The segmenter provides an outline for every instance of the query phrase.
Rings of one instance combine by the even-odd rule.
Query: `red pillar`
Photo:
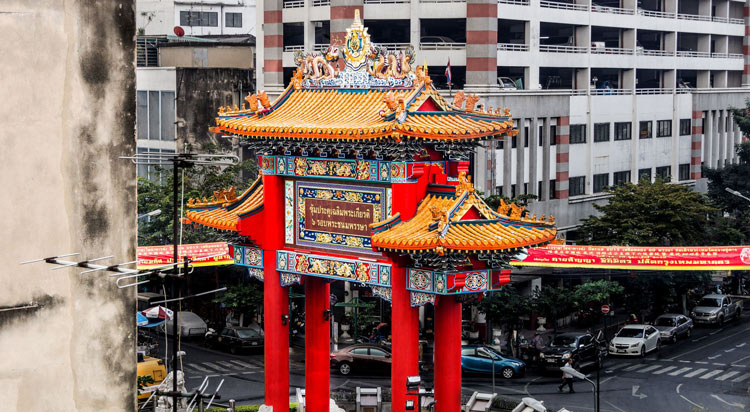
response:
[[[461,410],[461,305],[453,296],[440,296],[435,307],[435,338],[434,351],[435,358],[434,367],[436,412],[453,412]]]
[[[287,289],[281,286],[280,274],[276,270],[276,251],[283,247],[284,214],[284,180],[278,176],[264,175],[263,179],[264,189],[264,228],[261,242],[264,252],[264,318],[265,344],[264,348],[265,380],[265,404],[273,407],[274,412],[289,412],[289,337],[288,320],[282,323],[282,316],[288,316],[288,294]]]
[[[406,393],[406,377],[419,375],[418,330],[419,326],[418,319],[418,310],[410,306],[410,297],[406,287],[407,278],[405,267],[394,264],[392,268],[391,278],[392,286],[392,348],[393,346],[391,372],[392,412],[400,412],[405,411]],[[408,397],[412,400],[416,401],[416,397]]]
[[[330,394],[330,322],[324,317],[324,312],[330,309],[330,284],[322,278],[307,276],[304,281],[305,289],[305,410],[312,411],[328,411]]]

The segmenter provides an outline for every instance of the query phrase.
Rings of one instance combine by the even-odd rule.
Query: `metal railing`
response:
[[[328,49],[328,47],[331,45],[327,44],[316,44],[313,46],[313,50],[317,52],[323,52]]]
[[[729,18],[728,21],[728,23],[733,24],[744,24],[744,19],[736,18]]]
[[[588,47],[578,46],[552,45],[551,45],[539,45],[539,52],[568,53],[588,53]]]
[[[726,57],[730,59],[743,59],[744,57],[742,53],[728,53]]]
[[[677,19],[687,20],[700,21],[711,21],[711,17],[709,16],[702,15],[686,14],[679,13],[678,15],[677,13]]]
[[[305,0],[289,0],[283,2],[283,8],[301,8],[305,7]]]
[[[304,45],[289,45],[283,47],[283,51],[286,52],[304,51]]]
[[[653,95],[672,94],[674,90],[675,89],[669,88],[642,88],[640,89],[636,89],[635,94],[638,95]]]
[[[639,55],[650,56],[674,56],[674,52],[672,51],[661,50],[641,49],[637,49],[637,54]]]
[[[730,22],[728,21],[730,20],[726,17],[713,16],[712,19],[713,22],[726,23]]]
[[[438,43],[420,43],[420,49],[423,50],[462,50],[466,48],[466,43],[457,43],[442,42]]]
[[[408,43],[377,43],[376,45],[384,49],[389,50],[395,50],[404,49],[409,46],[410,46],[410,43],[406,42]]]
[[[583,4],[575,4],[562,2],[543,0],[540,2],[540,6],[546,8],[573,10],[584,11],[588,10],[588,6]]]
[[[591,95],[601,96],[610,95],[628,95],[632,94],[632,89],[591,89],[590,92]]]
[[[728,58],[728,53],[721,53],[713,52],[712,54],[711,52],[711,57],[714,58]]]
[[[620,8],[595,5],[591,5],[591,11],[594,12],[605,13],[625,15],[634,15],[635,11],[632,9]]]
[[[466,3],[466,0],[420,0],[421,3]],[[409,1],[402,1],[405,3],[409,3]]]
[[[648,17],[667,18],[674,18],[676,17],[675,13],[671,12],[652,11],[639,8],[638,10],[638,14],[641,15]]]
[[[498,3],[501,4],[520,5],[528,6],[531,2],[528,0],[498,0]]]
[[[589,51],[593,54],[606,54],[629,55],[633,55],[633,49],[627,48],[603,47],[604,48],[598,47],[591,47]]]
[[[395,4],[408,3],[411,1],[405,0],[364,0],[364,4]]]
[[[330,0],[312,0],[312,6],[316,7],[319,6],[330,6]]]
[[[675,56],[682,57],[694,57],[705,58],[710,57],[710,53],[709,52],[687,51],[677,51]]]
[[[506,43],[498,43],[497,48],[499,49],[497,50],[512,51],[520,51],[522,52],[529,51],[529,46],[524,44]]]

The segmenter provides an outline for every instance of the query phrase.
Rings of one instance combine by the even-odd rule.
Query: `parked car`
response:
[[[233,354],[245,350],[263,348],[264,344],[264,335],[262,330],[258,327],[226,327],[218,333],[211,329],[205,334],[205,343],[207,347],[228,350]]]
[[[541,351],[540,356],[543,366],[547,369],[558,369],[566,363],[568,359],[572,357],[576,365],[582,367],[586,364],[593,364],[598,367],[600,360],[600,351],[596,342],[590,334],[586,333],[578,333],[573,332],[556,335],[548,346]]]
[[[179,325],[180,335],[185,338],[192,337],[203,337],[206,333],[208,328],[206,322],[193,312],[185,311],[181,311],[177,314]],[[174,319],[171,319],[164,324],[167,334],[173,334],[174,328]]]
[[[677,314],[663,314],[656,318],[653,324],[654,327],[659,331],[662,342],[669,341],[675,343],[679,337],[690,337],[693,326],[693,321],[689,318],[683,315]]]
[[[138,391],[138,400],[141,401],[148,399],[153,391],[155,391],[162,382],[167,376],[166,368],[162,360],[147,356],[141,353],[137,353],[137,375],[139,380],[151,382],[142,382],[141,388]]]
[[[525,374],[526,364],[521,360],[505,355],[490,347],[482,345],[463,345],[461,352],[461,360],[462,372],[484,373],[493,374],[493,358],[494,360],[494,373],[500,375],[504,378],[508,379]]]
[[[391,353],[385,348],[376,345],[366,344],[355,344],[330,354],[331,360],[331,367],[336,369],[342,375],[348,375],[355,371],[363,371],[381,373],[390,373],[391,365]]]
[[[454,40],[451,38],[443,36],[423,36],[419,39],[421,43],[454,43]]]
[[[518,90],[519,88],[516,82],[514,82],[511,78],[507,77],[499,77],[497,78],[500,89],[505,90]]]
[[[718,294],[709,294],[703,296],[691,312],[691,317],[695,323],[703,323],[719,325],[723,325],[725,321],[732,319],[740,319],[742,309],[739,302],[733,302],[730,296]]]
[[[659,350],[661,344],[660,333],[654,326],[648,325],[634,324],[623,327],[610,342],[608,349],[610,354],[615,355],[627,355],[644,356],[648,353],[655,350]]]

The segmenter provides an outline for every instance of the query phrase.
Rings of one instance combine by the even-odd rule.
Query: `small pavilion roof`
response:
[[[457,185],[432,185],[428,187],[428,194],[421,202],[414,217],[406,222],[401,222],[398,215],[372,225],[372,244],[374,248],[389,251],[399,251],[411,253],[436,252],[441,255],[448,252],[472,252],[495,251],[532,246],[547,243],[553,240],[557,234],[553,217],[546,221],[543,216],[538,220],[534,214],[531,218],[522,217],[524,209],[515,205],[508,205],[503,202],[497,212],[493,210],[475,193],[472,185],[462,176],[462,181]]]
[[[233,187],[227,190],[216,191],[210,199],[190,199],[187,204],[188,210],[186,214],[187,219],[197,224],[222,230],[238,231],[238,222],[241,217],[248,216],[261,211],[263,207],[263,187],[261,175],[241,195],[236,196]]]

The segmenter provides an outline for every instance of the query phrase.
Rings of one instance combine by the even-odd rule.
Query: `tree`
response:
[[[263,305],[264,295],[262,286],[256,282],[249,282],[236,285],[228,286],[226,291],[215,298],[212,302],[222,304],[228,308],[234,309],[238,315],[247,315],[252,319],[257,312],[257,308]]]
[[[591,216],[583,221],[580,231],[585,243],[597,245],[666,246],[695,245],[704,241],[710,215],[716,211],[709,204],[705,197],[685,186],[668,184],[659,178],[653,183],[644,178],[637,185],[629,183],[607,189],[606,192],[612,195],[606,205],[593,205],[602,216]]]
[[[735,149],[739,157],[739,164],[729,164],[720,169],[716,169],[708,167],[704,168],[703,174],[708,180],[708,190],[707,195],[713,204],[722,212],[714,220],[714,241],[723,244],[744,244],[750,237],[750,203],[745,200],[726,191],[727,187],[738,191],[746,196],[750,196],[750,142],[744,142],[737,145]],[[750,119],[744,117],[745,127],[750,127]]]
[[[140,246],[172,244],[173,177],[170,170],[156,170],[160,172],[161,178],[152,180],[138,177],[138,214],[144,214],[159,209],[163,212],[159,215],[148,219],[139,219],[138,236],[138,242]],[[231,186],[237,187],[237,194],[241,193],[241,188],[248,185],[241,181],[241,172],[246,171],[253,179],[257,174],[257,162],[250,160],[231,167],[200,166],[184,169],[184,179],[180,179],[184,184],[184,193],[183,200],[186,201],[191,198],[199,198],[210,197],[215,190],[227,188]],[[217,232],[207,228],[196,228],[189,230],[183,231],[183,243],[199,243],[217,240]]]
[[[532,297],[532,308],[545,316],[548,322],[552,322],[554,331],[556,332],[557,326],[557,319],[569,314],[573,309],[573,298],[570,289],[563,287],[543,287],[535,290]]]
[[[624,290],[623,286],[616,281],[604,280],[596,280],[598,281],[587,282],[576,286],[572,294],[575,307],[581,311],[581,317],[578,319],[585,323],[594,324],[599,321],[601,314],[599,308],[601,304],[609,303],[611,299],[622,294]]]
[[[519,317],[528,315],[531,309],[531,297],[520,295],[513,285],[507,285],[500,290],[487,294],[482,300],[479,305],[479,309],[487,315],[487,319],[495,325],[508,326],[515,328],[520,324]]]

